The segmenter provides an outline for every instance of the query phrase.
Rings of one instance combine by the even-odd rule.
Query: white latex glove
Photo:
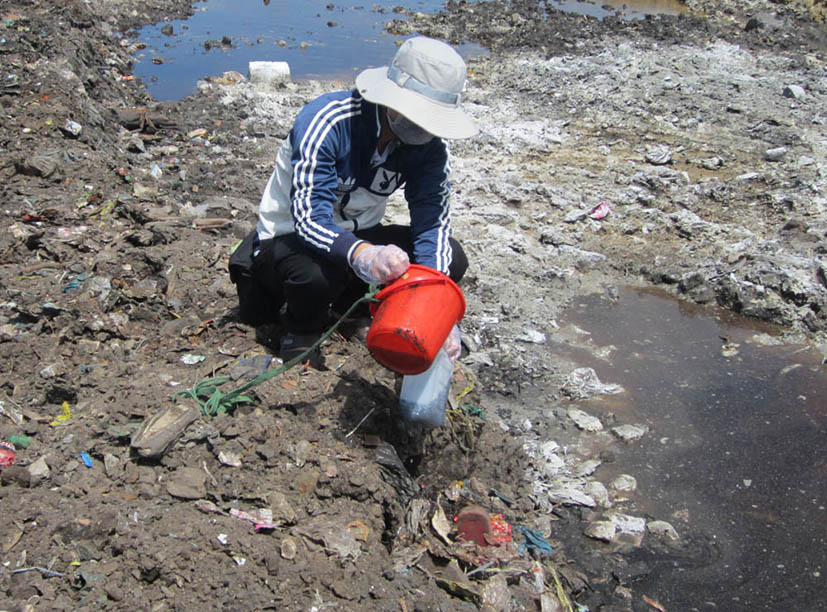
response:
[[[460,355],[461,351],[461,334],[458,325],[455,324],[445,341],[442,348],[446,353],[452,363],[455,363]]]
[[[385,284],[398,278],[409,268],[410,264],[408,254],[396,245],[371,245],[360,250],[353,258],[351,262],[351,267],[359,278],[367,283],[380,284]]]

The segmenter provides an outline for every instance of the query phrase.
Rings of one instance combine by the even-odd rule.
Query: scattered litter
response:
[[[206,357],[202,355],[198,355],[187,353],[181,357],[181,362],[187,365],[194,365],[204,361]]]
[[[74,291],[80,286],[80,284],[88,278],[88,274],[86,272],[82,272],[73,279],[63,287],[62,292],[66,293]],[[64,227],[59,229],[65,229]]]
[[[601,201],[601,202],[589,211],[588,216],[593,219],[599,220],[604,218],[609,215],[611,211],[611,207],[609,203],[605,201]]]
[[[65,575],[55,571],[40,567],[26,567],[12,570],[8,573],[15,574],[22,573],[32,571],[37,571],[48,577],[57,577],[64,578]]]
[[[451,545],[454,543],[448,538],[451,528],[450,523],[445,515],[441,506],[437,502],[435,511],[431,520],[431,524],[435,531],[446,544]]]
[[[645,602],[652,607],[662,612],[666,612],[666,609],[660,603],[644,594],[642,597]]]
[[[219,533],[216,537],[217,540],[223,545],[227,545],[229,540],[228,535],[223,533]]]
[[[11,419],[13,423],[19,426],[23,423],[23,416],[19,412],[8,406],[6,404],[4,401],[0,400],[0,415],[4,415]]]
[[[198,419],[200,412],[198,408],[181,404],[172,404],[145,420],[140,429],[131,437],[131,447],[135,449],[141,457],[148,458],[157,457],[163,455],[181,435],[188,426]]]
[[[14,445],[8,442],[0,442],[0,468],[11,467],[15,462],[17,457]]]
[[[246,359],[242,359],[232,369],[230,375],[233,380],[242,378],[252,379],[266,372],[272,361],[272,355],[262,354]]]
[[[512,541],[512,529],[511,524],[506,521],[503,514],[495,514],[490,517],[492,535],[488,539],[488,544],[493,545],[498,545],[507,543]]]
[[[54,420],[50,422],[50,426],[58,426],[62,424],[71,419],[72,415],[71,409],[69,403],[66,401],[64,401],[61,407],[62,411]]]
[[[21,434],[13,434],[7,437],[7,442],[13,444],[15,448],[28,448],[31,442],[30,438],[28,436]]]
[[[574,369],[567,377],[562,389],[565,394],[576,400],[585,399],[598,395],[613,394],[624,392],[624,388],[617,384],[603,384],[599,379],[594,369],[587,367]]]
[[[249,521],[254,524],[254,529],[256,532],[264,530],[272,530],[277,528],[280,523],[274,522],[272,510],[268,508],[258,509],[249,513],[232,507],[229,512],[234,517]]]
[[[454,518],[460,539],[471,542],[474,542],[481,546],[486,546],[488,543],[486,538],[492,536],[491,525],[491,520],[487,510],[475,504],[471,504],[461,509]]]
[[[356,520],[348,523],[347,528],[354,536],[358,540],[365,542],[368,540],[370,532],[370,527],[360,520]]]
[[[218,455],[218,459],[221,464],[231,467],[241,467],[242,463],[241,454],[234,452],[221,450]]]
[[[81,452],[80,456],[84,464],[87,468],[91,468],[93,466],[93,462],[91,458],[86,452]]]
[[[672,153],[669,147],[665,145],[657,145],[647,149],[645,156],[646,161],[654,165],[664,165],[669,164],[672,160]]]
[[[526,539],[518,546],[518,550],[522,555],[526,550],[531,551],[535,550],[541,555],[548,554],[552,554],[553,550],[550,544],[545,539],[540,531],[523,525],[517,525],[513,528]]]
[[[233,560],[235,561],[238,566],[244,566],[246,563],[246,558],[238,556],[233,556]]]

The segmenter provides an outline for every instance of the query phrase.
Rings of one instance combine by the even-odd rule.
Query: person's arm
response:
[[[337,161],[350,153],[351,120],[361,112],[361,105],[351,96],[341,99],[324,97],[313,102],[300,112],[291,132],[292,156],[291,212],[296,234],[307,247],[343,265],[349,264],[353,249],[361,242],[352,233],[341,228],[334,221],[334,206],[337,200]]]
[[[414,154],[410,154],[405,170],[406,185],[405,194],[410,213],[414,263],[425,265],[447,274],[452,260],[452,251],[449,240],[451,233],[450,204],[449,198],[450,190],[450,167],[447,148],[443,140],[435,138]]]

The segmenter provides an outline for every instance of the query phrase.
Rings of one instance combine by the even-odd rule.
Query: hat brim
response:
[[[363,98],[371,102],[385,106],[398,112],[433,135],[448,139],[462,139],[469,138],[477,134],[479,130],[477,126],[460,108],[431,100],[422,95],[399,86],[387,77],[387,66],[365,70],[356,77],[356,86]]]

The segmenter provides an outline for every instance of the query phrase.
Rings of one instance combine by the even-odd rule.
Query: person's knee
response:
[[[452,251],[452,261],[449,270],[449,277],[455,282],[459,282],[465,274],[469,264],[466,254],[459,242],[452,238],[450,240]]]

